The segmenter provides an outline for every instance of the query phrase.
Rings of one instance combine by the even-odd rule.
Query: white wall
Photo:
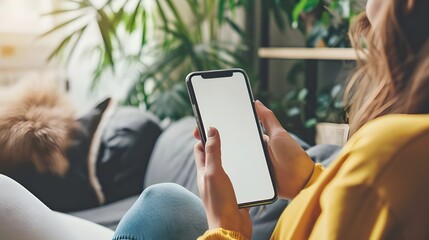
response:
[[[23,73],[31,73],[31,77],[44,78],[49,77],[62,78],[58,81],[69,80],[70,90],[68,94],[81,113],[106,96],[111,96],[122,99],[130,85],[130,75],[125,72],[129,70],[125,64],[119,64],[115,74],[107,74],[101,78],[99,87],[95,91],[90,91],[90,87],[93,77],[93,72],[97,63],[97,58],[91,53],[90,48],[101,41],[95,18],[90,19],[93,23],[87,30],[70,61],[70,65],[60,64],[57,60],[56,64],[49,64],[45,61],[50,53],[68,33],[80,26],[71,26],[66,30],[43,39],[38,39],[39,35],[47,31],[68,17],[61,19],[41,15],[51,11],[55,7],[61,7],[59,0],[0,0],[0,79],[7,77],[7,79],[22,77]],[[106,0],[92,0],[96,4],[103,4]],[[45,74],[48,67],[50,71],[55,70],[57,74]],[[136,39],[131,38],[128,43],[132,46]]]
[[[38,35],[47,30],[53,27],[53,19],[48,17],[41,18],[39,14],[51,11],[52,7],[50,0],[27,1],[19,0],[0,0],[0,86],[4,87],[17,81],[32,78],[56,78],[60,83],[63,75],[61,69],[53,64],[47,64],[45,60],[52,48],[52,44],[48,41],[38,39]]]
[[[40,40],[36,39],[38,35],[49,30],[56,25],[61,23],[70,16],[61,19],[57,17],[41,16],[44,13],[50,12],[53,8],[61,7],[61,1],[55,0],[0,0],[0,49],[5,38],[9,38],[9,45],[21,42],[17,48],[16,53],[13,58],[9,57],[4,59],[0,58],[0,71],[11,68],[27,68],[31,65],[33,67],[41,68],[49,65],[44,61],[49,54],[60,42],[67,34],[80,26],[71,26],[64,31],[55,34],[43,40],[43,47],[36,46]],[[68,94],[81,113],[85,111],[103,98],[108,96],[112,96],[120,99],[124,98],[130,87],[135,74],[134,69],[130,70],[130,66],[126,62],[118,63],[115,73],[108,73],[103,76],[98,87],[92,91],[90,89],[93,77],[93,72],[97,64],[97,56],[91,51],[91,47],[101,42],[99,31],[96,25],[96,19],[88,18],[94,22],[86,31],[82,38],[82,42],[78,46],[68,65],[58,64],[50,66],[57,69],[62,73],[60,75],[69,81],[69,90]],[[139,50],[134,48],[139,45],[139,39],[131,37],[126,42],[126,47],[131,52]],[[220,35],[226,40],[237,41],[239,37],[226,30]],[[182,10],[183,16],[187,16],[186,11],[190,11],[185,4],[177,6],[184,6]],[[92,0],[93,3],[101,6],[106,0]],[[242,17],[243,13],[239,12],[237,14],[238,18]],[[45,78],[45,75],[38,74],[37,77]],[[153,36],[153,32],[149,31],[149,35]]]
[[[40,18],[40,14],[50,11],[52,8],[51,0],[0,0],[0,32],[21,33],[39,33],[52,27],[53,23],[52,18]]]

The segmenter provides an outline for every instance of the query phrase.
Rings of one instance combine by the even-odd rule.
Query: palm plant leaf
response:
[[[146,45],[147,41],[147,27],[148,29],[147,20],[147,14],[145,10],[144,9],[141,15],[142,31],[141,42],[141,46],[142,46]],[[142,50],[143,48],[144,47],[139,48]],[[141,54],[141,51],[140,52]]]
[[[62,40],[60,44],[56,47],[48,57],[48,60],[50,60],[59,55],[68,44],[73,36],[74,35],[70,35],[68,36]]]
[[[86,25],[84,26],[75,32],[75,34],[72,34],[75,36],[75,40],[70,50],[70,53],[73,53],[75,50],[77,46],[80,41],[83,34],[87,28],[88,25]],[[72,54],[69,54],[66,61],[68,64],[71,58]]]
[[[62,29],[70,24],[75,22],[85,16],[87,15],[84,13],[83,13],[79,15],[63,22],[54,27],[41,35],[40,36],[40,37],[44,37],[53,33],[54,32],[58,31],[58,30]]]
[[[60,9],[45,13],[41,14],[42,18],[44,16],[49,16],[62,14],[67,13],[79,11],[91,9],[90,8],[89,6],[85,6],[85,7],[74,8],[68,9]]]
[[[101,8],[98,12],[100,17],[98,21],[98,27],[100,31],[102,38],[105,50],[104,54],[108,62],[113,68],[114,70],[114,64],[115,66],[113,55],[112,40],[112,36],[114,37],[115,36],[115,32],[107,15]]]
[[[136,25],[137,21],[136,21],[140,12],[143,10],[140,6],[142,0],[138,0],[138,1],[135,8],[132,12],[131,16],[128,21],[126,25],[126,30],[130,33],[135,30]]]

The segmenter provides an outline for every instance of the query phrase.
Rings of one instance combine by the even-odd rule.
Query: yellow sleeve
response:
[[[216,228],[218,229],[214,229],[206,231],[204,235],[198,238],[198,240],[246,240],[246,238],[242,236],[242,234],[238,232],[228,230],[220,228]]]
[[[428,235],[428,224],[429,200],[429,192],[421,190],[429,188],[428,160],[429,152],[428,144],[429,140],[429,115],[423,117],[417,116],[393,116],[380,118],[361,128],[349,141],[343,149],[336,161],[322,174],[322,168],[317,166],[305,187],[286,208],[277,223],[271,239],[425,239]]]
[[[314,166],[312,174],[307,183],[303,189],[305,189],[311,186],[317,180],[324,170],[324,167],[319,163],[315,163]]]
[[[398,225],[398,212],[394,213],[395,205],[401,205],[398,196],[412,196],[408,191],[401,192],[399,186],[404,186],[405,182],[413,182],[410,186],[404,187],[404,189],[413,189],[413,185],[417,186],[418,179],[415,183],[412,176],[407,176],[404,170],[411,165],[414,159],[418,159],[418,150],[413,146],[418,143],[413,138],[413,144],[406,144],[405,138],[392,137],[395,141],[389,139],[392,134],[387,133],[379,126],[381,134],[368,137],[363,136],[352,141],[349,149],[339,159],[338,164],[331,166],[333,170],[322,180],[319,197],[320,213],[315,222],[309,239],[395,239],[400,238],[402,229]],[[411,175],[418,174],[415,170]],[[404,181],[398,179],[408,179]],[[403,141],[405,143],[397,143]]]
[[[388,231],[389,226],[393,226],[395,220],[386,202],[381,198],[376,190],[370,186],[356,182],[356,184],[349,184],[352,180],[343,178],[344,183],[339,182],[335,182],[327,188],[321,197],[321,205],[322,211],[316,222],[312,231],[310,239],[352,239],[356,238],[367,239],[381,239],[385,238]],[[393,239],[388,237],[387,239]]]

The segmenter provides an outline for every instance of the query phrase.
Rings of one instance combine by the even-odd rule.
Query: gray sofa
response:
[[[192,135],[195,125],[194,117],[186,117],[170,124],[166,127],[161,127],[161,123],[153,114],[135,108],[120,106],[110,99],[106,99],[85,114],[75,120],[79,126],[69,137],[69,144],[65,152],[70,167],[64,176],[59,176],[49,172],[40,172],[29,162],[5,174],[19,183],[32,193],[52,210],[70,214],[99,224],[114,230],[122,217],[146,187],[159,183],[170,182],[179,184],[198,196],[196,177],[193,154],[193,147],[196,142]],[[268,239],[281,213],[287,205],[287,201],[279,200],[268,206],[252,208],[250,212],[253,222],[253,239]],[[333,146],[318,146],[311,148],[296,137],[296,140],[316,162],[328,163],[338,148]]]
[[[193,130],[195,126],[195,120],[191,117],[187,117],[169,125],[157,138],[149,159],[146,170],[141,174],[144,176],[143,187],[144,188],[157,183],[170,182],[180,184],[198,196],[198,191],[196,183],[196,173],[194,165],[193,152],[193,147],[196,142],[192,135]],[[138,194],[119,200],[102,206],[80,211],[68,212],[72,215],[115,229],[120,219],[136,200],[138,198]],[[256,207],[251,209],[251,214],[253,222],[253,239],[269,239],[269,238],[282,211],[287,205],[287,201],[279,200],[273,204],[263,207]],[[300,144],[316,162],[321,162],[328,164],[339,150],[339,147],[328,145],[318,146],[311,148],[305,143],[296,138]]]
[[[8,175],[22,185],[53,210],[65,213],[94,222],[114,230],[122,217],[137,199],[140,193],[147,187],[154,184],[169,182],[180,184],[198,196],[196,177],[193,154],[193,147],[196,142],[192,135],[195,125],[194,117],[186,117],[163,128],[160,122],[153,114],[129,107],[119,107],[107,99],[76,120],[81,127],[71,137],[69,146],[66,152],[70,167],[66,175],[61,177],[50,173],[40,173],[30,164],[21,167],[12,173]],[[281,213],[287,205],[287,201],[279,200],[268,206],[252,208],[250,212],[253,220],[253,239],[268,239]],[[305,143],[296,138],[298,142],[316,162],[328,163],[340,148],[333,146],[318,146],[311,148]]]

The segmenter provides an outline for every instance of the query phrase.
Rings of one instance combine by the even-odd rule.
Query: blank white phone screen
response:
[[[205,79],[198,75],[192,77],[191,79],[202,122],[204,126],[207,137],[207,132],[210,127],[214,127],[218,129],[221,140],[221,152],[222,164],[233,185],[238,204],[267,200],[273,198],[275,194],[259,133],[252,106],[252,102],[247,88],[245,76],[239,72],[234,72],[231,77],[225,77]]]

